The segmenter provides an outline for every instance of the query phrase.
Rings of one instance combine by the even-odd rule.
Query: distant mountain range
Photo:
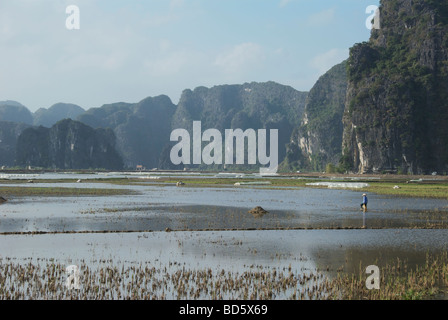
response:
[[[0,121],[4,121],[17,122],[32,125],[33,123],[33,115],[25,106],[15,101],[6,100],[8,101],[0,101]]]
[[[372,31],[370,41],[353,45],[348,60],[336,65],[320,78],[309,92],[300,92],[290,87],[273,82],[224,85],[184,90],[177,106],[166,96],[148,97],[137,103],[118,102],[87,110],[72,104],[58,103],[47,109],[40,109],[33,114],[23,105],[14,101],[0,101],[0,165],[26,165],[59,168],[83,167],[126,168],[134,169],[138,166],[163,169],[184,168],[172,164],[169,157],[171,148],[170,133],[175,129],[183,128],[191,132],[193,121],[201,121],[202,129],[215,128],[222,132],[226,129],[279,129],[279,169],[285,171],[308,170],[312,171],[417,173],[448,172],[448,2],[428,0],[391,0],[380,2],[381,29]],[[188,165],[200,169],[223,170],[224,166]],[[258,170],[258,166],[227,167],[236,170]],[[74,152],[79,153],[80,159],[74,159]],[[93,140],[86,139],[90,134]]]
[[[79,106],[74,104],[61,103],[57,103],[48,109],[41,108],[36,111],[33,115],[33,125],[38,126],[51,127],[59,121],[63,119],[76,119],[86,111]]]
[[[38,109],[35,113],[30,112],[28,108],[16,101],[7,100],[5,101],[0,101],[0,121],[21,122],[29,125],[50,127],[60,120],[68,118],[75,119],[80,115],[86,111],[79,106],[73,104],[63,103],[58,103],[47,109],[43,108]]]
[[[169,141],[172,130],[180,128],[191,130],[193,121],[201,121],[203,130],[214,128],[224,131],[226,129],[279,129],[279,158],[281,162],[286,154],[286,147],[296,124],[300,122],[304,110],[307,93],[274,82],[254,83],[239,85],[223,85],[210,88],[200,87],[193,90],[184,90],[176,107],[167,96],[148,97],[137,103],[117,103],[105,105],[85,111],[81,107],[71,104],[58,103],[47,109],[40,109],[32,114],[23,106],[16,102],[4,102],[5,110],[0,116],[0,121],[10,121],[9,132],[14,131],[15,139],[8,139],[9,150],[14,150],[14,145],[18,140],[16,156],[3,160],[4,165],[25,165],[61,168],[61,163],[44,160],[43,151],[38,148],[30,148],[34,145],[45,145],[44,149],[47,150],[47,144],[54,145],[58,144],[54,139],[50,142],[33,142],[33,136],[41,135],[39,139],[48,139],[55,125],[60,126],[60,121],[64,119],[76,120],[94,129],[105,128],[112,129],[114,136],[114,146],[121,157],[125,168],[135,168],[139,166],[165,169],[180,168],[173,165],[169,158],[169,151],[173,143]],[[51,128],[50,131],[36,128],[39,126]],[[60,144],[68,144],[66,140],[61,140]],[[223,170],[223,165],[213,168]],[[68,164],[64,163],[63,168],[70,168]],[[80,134],[84,129],[71,134]],[[15,128],[11,122],[17,123]],[[20,138],[21,130],[25,130]],[[31,124],[34,128],[27,129]],[[195,166],[205,169],[203,166]]]

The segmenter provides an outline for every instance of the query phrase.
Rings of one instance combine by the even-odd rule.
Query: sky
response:
[[[0,100],[15,100],[26,106],[33,112],[40,108],[48,108],[58,102],[73,103],[87,109],[115,102],[138,102],[149,96],[168,95],[176,105],[183,90],[201,86],[212,87],[216,85],[271,81],[290,86],[300,91],[309,91],[321,75],[349,56],[349,49],[353,44],[369,40],[370,32],[366,25],[369,15],[365,10],[371,5],[380,5],[378,0],[0,0]],[[73,5],[79,9],[79,20],[72,10],[66,8]]]

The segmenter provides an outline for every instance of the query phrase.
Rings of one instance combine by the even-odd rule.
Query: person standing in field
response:
[[[365,193],[361,196],[363,196],[363,199],[361,205],[361,209],[364,209],[362,210],[367,211],[367,207],[368,201],[367,195]]]

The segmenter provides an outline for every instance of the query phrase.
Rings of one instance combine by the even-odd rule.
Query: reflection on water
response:
[[[259,265],[266,267],[292,267],[296,272],[321,270],[325,272],[328,266],[330,274],[340,267],[349,272],[359,272],[360,261],[365,265],[374,264],[380,266],[397,260],[406,261],[410,267],[423,263],[427,253],[434,253],[448,249],[448,230],[409,230],[382,229],[384,230],[290,230],[186,232],[160,232],[101,234],[62,234],[40,235],[0,235],[0,258],[11,257],[18,259],[36,258],[45,259],[54,258],[63,263],[75,263],[82,260],[91,265],[101,260],[110,260],[116,263],[135,263],[148,262],[161,266],[172,263],[191,268],[223,268],[236,271]]]
[[[100,197],[32,197],[11,199],[0,208],[0,232],[63,231],[160,231],[169,228],[174,230],[234,229],[321,228],[358,228],[362,226],[362,212],[358,209],[361,198],[360,192],[344,190],[301,188],[280,190],[230,187],[210,188],[181,188],[170,185],[157,186],[143,185],[121,186],[104,183],[64,183],[63,187],[90,188],[123,188],[138,191],[136,195]],[[369,210],[366,214],[366,224],[368,228],[447,227],[448,207],[446,200],[397,198],[371,194],[369,198]],[[247,212],[258,205],[270,213],[256,218]],[[54,186],[59,184],[39,184],[39,186]]]
[[[130,185],[122,186],[105,183],[39,183],[38,186],[57,186],[81,188],[122,188],[135,190],[137,194],[130,195],[95,197],[34,197],[12,198],[0,207],[0,259],[11,258],[26,263],[27,259],[54,259],[66,265],[81,263],[94,266],[103,260],[115,265],[141,263],[160,268],[170,266],[195,269],[210,268],[241,272],[255,268],[275,268],[293,271],[298,274],[320,270],[332,277],[338,269],[348,272],[362,272],[360,266],[374,264],[380,266],[400,260],[405,261],[410,268],[423,264],[427,253],[436,253],[448,250],[448,204],[446,200],[399,198],[369,194],[369,210],[366,214],[367,230],[333,230],[337,228],[360,228],[362,224],[362,213],[359,208],[362,193],[357,191],[326,189],[300,188],[275,189],[227,187],[211,188],[185,187],[180,188],[172,185]],[[131,233],[76,233],[33,235],[4,235],[8,233],[32,231],[62,232],[81,231],[135,231]],[[253,215],[248,211],[259,206],[268,212],[261,215]],[[16,184],[22,188],[30,185]],[[411,229],[415,227],[436,229]],[[62,174],[53,174],[59,179]]]

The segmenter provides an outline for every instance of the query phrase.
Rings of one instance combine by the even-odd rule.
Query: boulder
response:
[[[262,208],[263,207],[258,206],[248,211],[251,214],[255,217],[261,217],[268,213],[270,213]]]

